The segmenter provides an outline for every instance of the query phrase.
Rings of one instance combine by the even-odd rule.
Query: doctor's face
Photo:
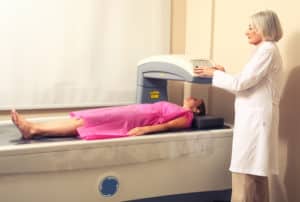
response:
[[[246,33],[245,33],[248,39],[248,41],[250,44],[257,45],[263,41],[263,38],[261,33],[255,28],[251,25],[249,25],[247,30]]]

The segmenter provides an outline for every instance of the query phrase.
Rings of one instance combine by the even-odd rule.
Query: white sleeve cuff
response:
[[[222,78],[225,73],[225,72],[219,70],[215,70],[217,71],[214,71],[212,81],[212,85],[217,87],[222,88]]]

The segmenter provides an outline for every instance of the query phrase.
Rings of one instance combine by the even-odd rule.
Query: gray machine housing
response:
[[[168,100],[167,89],[167,80],[177,80],[190,82],[195,83],[210,84],[212,79],[208,78],[194,77],[191,73],[193,66],[201,60],[190,60],[186,57],[174,56],[162,56],[152,59],[147,60],[149,61],[142,62],[138,65],[137,92],[136,103],[153,103],[159,101]],[[206,66],[211,66],[212,64],[207,60]],[[176,60],[171,60],[175,58]]]
[[[193,83],[206,84],[211,84],[212,80],[211,78],[207,78],[195,77],[192,72],[194,66],[213,66],[212,62],[208,60],[192,60],[185,56],[173,55],[168,55],[164,56],[157,56],[145,59],[138,64],[137,92],[136,103],[153,103],[159,101],[168,101],[167,80],[174,80],[185,81]],[[222,117],[206,116],[195,116],[192,124],[193,128],[202,129],[207,129],[224,128],[224,120]]]

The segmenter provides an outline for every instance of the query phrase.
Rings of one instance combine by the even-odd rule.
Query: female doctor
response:
[[[268,10],[256,13],[251,16],[249,26],[246,34],[249,43],[255,46],[255,50],[249,61],[244,67],[240,74],[233,76],[225,72],[225,70],[221,65],[214,68],[202,67],[195,67],[194,71],[198,76],[211,77],[213,85],[231,92],[236,95],[235,106],[235,120],[233,141],[232,156],[230,170],[232,173],[232,202],[262,202],[269,201],[268,190],[268,176],[278,172],[276,160],[276,149],[278,122],[279,116],[278,112],[280,96],[280,84],[282,73],[282,61],[276,42],[280,40],[283,34],[279,19],[273,11]]]

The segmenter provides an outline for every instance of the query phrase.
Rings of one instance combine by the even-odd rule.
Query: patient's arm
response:
[[[186,117],[181,117],[177,118],[168,122],[161,124],[154,125],[150,126],[138,127],[131,129],[128,133],[128,135],[134,136],[138,135],[142,135],[150,133],[166,131],[170,130],[181,129],[186,128],[188,120]]]

